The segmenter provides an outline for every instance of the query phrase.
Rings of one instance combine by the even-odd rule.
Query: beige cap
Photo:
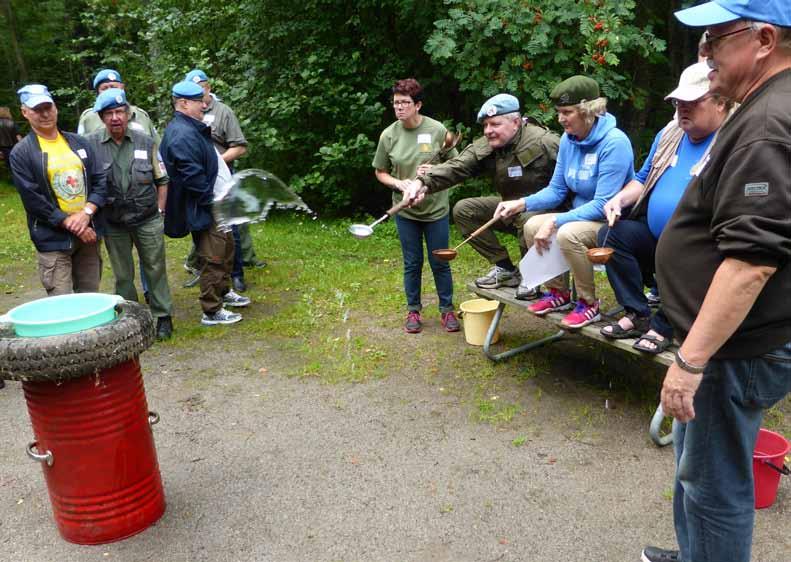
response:
[[[666,100],[675,99],[683,101],[694,101],[699,99],[708,93],[710,83],[708,76],[711,69],[706,62],[700,62],[687,67],[681,74],[677,88],[664,98]]]

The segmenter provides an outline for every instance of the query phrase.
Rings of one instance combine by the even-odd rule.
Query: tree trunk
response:
[[[0,8],[6,20],[9,32],[9,38],[13,55],[17,70],[16,77],[21,83],[27,82],[28,78],[28,74],[27,69],[23,55],[19,45],[16,20],[11,2],[11,0],[0,0]]]

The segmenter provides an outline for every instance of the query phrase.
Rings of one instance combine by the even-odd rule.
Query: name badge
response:
[[[587,166],[594,166],[597,162],[597,154],[595,153],[589,153],[584,156],[584,165]]]
[[[211,114],[204,114],[203,118],[203,122],[208,125],[211,125],[215,120],[215,115]]]
[[[158,166],[159,164],[159,169],[162,175],[166,175],[167,174],[165,165],[164,164],[162,161],[159,161]]]
[[[430,134],[418,134],[417,137],[417,144],[431,144],[432,140]]]
[[[148,156],[145,150],[134,150],[134,158],[137,159],[147,160]]]
[[[129,124],[129,128],[135,130],[143,132],[145,131],[144,127],[139,123],[135,122],[130,122]]]
[[[508,176],[511,178],[522,177],[523,173],[522,168],[521,166],[511,166],[513,167],[508,167]]]
[[[77,153],[80,158],[83,159],[87,159],[87,154],[85,149],[79,148],[81,149],[77,149]]]
[[[678,162],[678,154],[675,154],[671,160],[670,164],[670,168],[671,167],[675,168]]]

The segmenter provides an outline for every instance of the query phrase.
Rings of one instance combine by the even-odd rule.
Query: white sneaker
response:
[[[212,314],[208,314],[204,313],[200,323],[205,326],[224,324],[232,324],[242,320],[242,314],[231,312],[221,307],[218,311]]]
[[[246,307],[251,303],[251,299],[247,297],[240,295],[233,290],[229,290],[223,297],[223,305],[231,307]]]

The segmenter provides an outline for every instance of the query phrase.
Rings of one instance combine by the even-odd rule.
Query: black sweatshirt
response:
[[[771,78],[748,97],[721,129],[708,161],[699,176],[691,181],[659,241],[656,254],[657,277],[664,310],[681,340],[686,337],[699,311],[717,268],[728,256],[756,265],[765,265],[777,267],[742,324],[713,357],[719,359],[751,358],[776,349],[791,341],[791,167],[791,70],[785,70]]]

